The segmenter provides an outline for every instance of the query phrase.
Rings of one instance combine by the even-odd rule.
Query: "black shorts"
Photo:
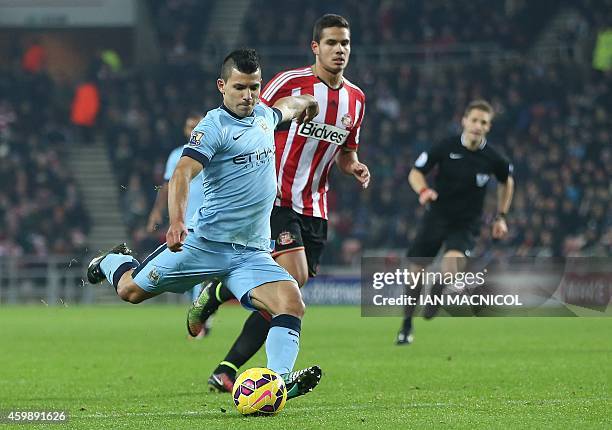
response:
[[[297,213],[291,208],[274,206],[270,220],[272,239],[275,240],[275,247],[272,255],[274,258],[284,253],[304,249],[306,255],[309,274],[312,277],[316,275],[318,264],[327,239],[327,220],[321,218],[301,215]]]
[[[408,258],[434,258],[444,244],[446,250],[458,250],[468,257],[475,245],[476,239],[479,233],[480,225],[480,221],[460,222],[453,221],[432,212],[425,213],[425,215],[414,241],[409,248],[407,254]]]

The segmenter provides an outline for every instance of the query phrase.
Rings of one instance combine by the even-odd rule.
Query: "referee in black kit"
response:
[[[409,174],[408,179],[411,187],[419,196],[419,204],[429,206],[418,232],[407,254],[409,258],[418,259],[411,263],[410,271],[417,272],[424,268],[424,263],[433,259],[444,244],[445,248],[441,269],[443,273],[455,273],[465,268],[466,260],[475,244],[475,240],[479,232],[486,189],[491,174],[498,180],[497,215],[492,226],[493,239],[503,239],[507,234],[508,230],[505,218],[511,203],[514,186],[511,163],[487,143],[486,136],[491,127],[494,112],[492,106],[484,100],[475,100],[466,107],[462,121],[462,134],[441,141],[419,156]],[[412,343],[412,314],[415,306],[407,306],[402,327],[395,342],[399,345]],[[434,188],[429,187],[425,176],[434,166],[438,167]],[[424,318],[432,318],[438,308],[431,306],[424,309]],[[435,284],[432,288],[432,294],[440,294],[444,286]],[[410,294],[418,296],[423,285],[419,284]]]

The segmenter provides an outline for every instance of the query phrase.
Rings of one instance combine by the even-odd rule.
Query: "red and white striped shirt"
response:
[[[290,207],[299,214],[328,219],[327,198],[329,172],[335,161],[335,157],[342,146],[351,150],[358,150],[360,127],[364,116],[365,96],[361,89],[344,78],[342,86],[338,89],[331,89],[313,73],[310,66],[279,73],[266,85],[261,94],[261,101],[270,107],[280,98],[305,94],[313,95],[317,99],[319,106],[319,114],[309,123],[300,126],[293,120],[287,128],[280,127],[275,133],[277,181],[280,185],[281,195],[275,202],[275,206]]]

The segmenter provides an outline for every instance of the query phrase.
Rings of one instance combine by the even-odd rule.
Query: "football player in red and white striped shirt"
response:
[[[304,285],[309,277],[315,275],[320,255],[327,238],[327,221],[328,215],[327,196],[329,172],[336,162],[342,172],[353,175],[366,188],[370,180],[368,168],[358,160],[357,153],[360,129],[364,114],[365,97],[362,91],[343,76],[350,54],[350,30],[345,19],[337,15],[325,15],[316,23],[311,46],[317,60],[313,66],[278,73],[264,88],[260,99],[270,106],[277,100],[288,95],[309,94],[316,98],[320,107],[319,115],[308,124],[302,125],[292,122],[275,132],[276,154],[276,167],[280,191],[271,218],[272,235],[275,242],[274,258],[294,276],[300,285]]]
[[[338,15],[327,14],[318,19],[314,26],[311,47],[316,60],[314,65],[279,73],[266,86],[261,94],[261,102],[271,106],[279,99],[291,95],[310,94],[318,100],[319,113],[310,123],[301,125],[294,121],[275,132],[276,163],[279,191],[271,217],[272,237],[275,241],[274,258],[282,266],[303,286],[310,276],[315,276],[320,256],[327,239],[327,219],[328,215],[327,194],[329,173],[335,162],[343,173],[354,176],[365,190],[370,182],[370,174],[366,165],[360,162],[357,156],[360,128],[364,117],[365,95],[359,88],[343,76],[350,57],[350,28],[346,19]],[[231,391],[237,370],[253,356],[264,343],[270,322],[260,313],[253,313],[246,321],[242,332],[227,355],[210,377],[208,382],[212,390]],[[220,297],[225,297],[223,286],[210,294],[210,307],[216,309]]]

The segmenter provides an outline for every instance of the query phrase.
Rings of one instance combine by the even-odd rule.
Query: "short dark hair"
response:
[[[483,99],[478,99],[470,102],[466,108],[464,112],[464,116],[468,116],[472,110],[477,109],[489,113],[492,120],[495,115],[494,109],[490,103]]]
[[[226,56],[222,64],[220,78],[227,82],[231,74],[231,70],[234,68],[243,73],[250,74],[255,73],[260,67],[260,59],[259,55],[255,49],[250,49],[244,48],[235,50]]]
[[[351,30],[348,21],[343,17],[339,15],[335,14],[325,14],[318,19],[315,23],[313,29],[313,38],[312,40],[318,43],[320,42],[323,29],[332,27],[336,27],[345,28]]]

